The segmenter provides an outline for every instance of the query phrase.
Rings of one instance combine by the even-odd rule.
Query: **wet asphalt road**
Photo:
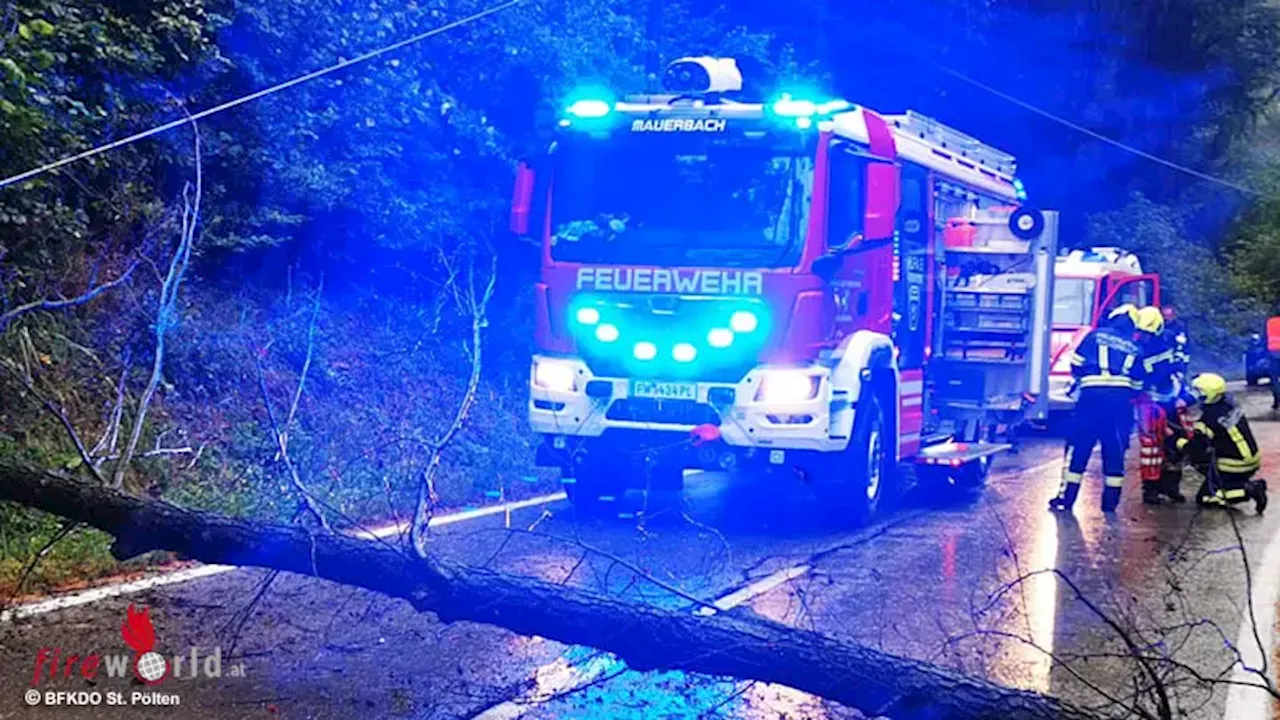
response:
[[[1030,437],[1019,455],[1001,457],[981,498],[941,503],[914,494],[871,527],[849,532],[816,524],[817,506],[808,490],[788,479],[746,484],[713,474],[690,475],[683,498],[654,498],[647,519],[578,520],[564,502],[516,511],[508,518],[498,515],[441,528],[435,541],[441,555],[675,608],[688,603],[640,579],[633,568],[708,600],[757,585],[738,599],[764,616],[1092,705],[1127,700],[1137,668],[1125,656],[1125,642],[1154,647],[1188,668],[1167,679],[1186,718],[1221,718],[1227,691],[1185,682],[1190,672],[1213,677],[1230,667],[1246,594],[1237,530],[1256,569],[1263,549],[1280,528],[1277,514],[1198,512],[1194,506],[1145,508],[1133,486],[1114,518],[1101,514],[1096,459],[1073,517],[1045,512],[1061,469],[1061,440]],[[598,653],[473,625],[444,626],[396,601],[322,582],[281,574],[263,593],[264,572],[243,570],[0,625],[0,717],[173,717],[648,718],[652,717],[845,718],[856,713],[784,688],[665,673],[635,673]],[[221,645],[224,664],[243,663],[246,677],[168,679],[157,690],[180,695],[181,708],[27,708],[23,702],[39,647],[124,652],[118,629],[130,601],[150,605],[164,654]],[[1263,474],[1280,475],[1280,423],[1256,419],[1253,426],[1266,452]],[[130,692],[142,689],[117,679],[101,679],[95,689]],[[83,679],[46,681],[42,689],[86,689]],[[1260,397],[1249,399],[1250,415],[1266,417]],[[630,496],[622,512],[635,511],[645,498]]]

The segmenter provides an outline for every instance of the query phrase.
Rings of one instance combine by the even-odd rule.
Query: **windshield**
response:
[[[1091,323],[1094,306],[1096,286],[1096,280],[1083,278],[1056,278],[1054,284],[1053,325],[1062,325],[1085,326]]]
[[[552,255],[555,260],[587,263],[730,267],[788,267],[799,263],[812,175],[811,160],[765,148],[708,142],[697,148],[665,137],[644,141],[621,139],[575,142],[557,149],[553,196]]]

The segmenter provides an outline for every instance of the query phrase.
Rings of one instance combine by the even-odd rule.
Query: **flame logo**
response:
[[[127,617],[121,628],[122,637],[127,645],[136,652],[140,654],[150,652],[155,646],[155,631],[149,616],[149,608],[145,608],[138,612],[132,604],[127,609]]]
[[[155,684],[164,679],[168,671],[168,663],[159,653],[153,652],[156,638],[153,625],[149,616],[149,608],[143,608],[140,612],[131,604],[127,609],[127,617],[121,628],[121,634],[126,644],[137,653],[134,666],[137,678],[147,684]]]

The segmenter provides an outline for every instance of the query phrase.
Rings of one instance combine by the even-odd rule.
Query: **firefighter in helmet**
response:
[[[1180,402],[1184,406],[1195,399],[1187,397],[1182,372],[1182,344],[1174,335],[1174,330],[1166,325],[1164,313],[1153,305],[1139,309],[1137,324],[1143,355],[1144,396],[1139,397],[1138,411],[1141,421],[1139,425],[1141,470],[1144,504],[1160,504],[1162,496],[1179,504],[1186,501],[1180,490],[1181,478],[1181,465],[1173,462],[1165,451],[1168,422],[1177,415]]]
[[[1105,484],[1102,500],[1103,512],[1113,512],[1118,506],[1124,481],[1124,458],[1126,435],[1130,432],[1134,415],[1133,402],[1143,383],[1142,352],[1134,338],[1139,311],[1132,305],[1122,305],[1111,312],[1103,323],[1084,338],[1070,360],[1072,371],[1079,394],[1067,447],[1067,463],[1058,494],[1048,505],[1052,511],[1070,511],[1078,495],[1084,471],[1095,446],[1101,444]]]
[[[1200,402],[1199,417],[1192,424],[1189,435],[1178,439],[1175,444],[1206,477],[1197,495],[1197,501],[1203,505],[1225,506],[1253,500],[1259,514],[1265,510],[1267,503],[1266,480],[1253,479],[1260,466],[1259,447],[1241,407],[1227,392],[1226,382],[1219,374],[1206,373],[1196,376],[1191,383],[1193,392]]]
[[[1160,309],[1163,316],[1165,332],[1173,345],[1175,367],[1185,380],[1188,370],[1190,356],[1188,351],[1189,339],[1186,325],[1178,315],[1176,309],[1172,306],[1166,305]]]

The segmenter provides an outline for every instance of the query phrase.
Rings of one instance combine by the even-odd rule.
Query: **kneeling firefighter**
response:
[[[1176,418],[1179,408],[1195,402],[1186,390],[1181,370],[1184,366],[1181,345],[1165,322],[1164,315],[1159,308],[1148,306],[1139,310],[1137,326],[1141,333],[1143,355],[1144,391],[1138,398],[1140,468],[1144,504],[1159,504],[1164,497],[1178,504],[1186,501],[1180,490],[1182,475],[1181,463],[1175,460],[1174,454],[1166,452],[1166,441],[1171,432],[1169,425],[1171,419]]]
[[[1124,305],[1110,312],[1105,322],[1086,336],[1070,359],[1073,374],[1079,393],[1072,428],[1068,436],[1067,463],[1058,494],[1049,504],[1050,511],[1069,511],[1077,498],[1083,475],[1095,445],[1101,444],[1105,485],[1102,498],[1103,512],[1113,512],[1118,506],[1124,481],[1124,463],[1125,443],[1132,427],[1134,413],[1133,402],[1142,385],[1142,352],[1134,339],[1138,309],[1132,305]]]
[[[1242,409],[1228,393],[1225,380],[1219,375],[1208,373],[1196,376],[1191,383],[1194,393],[1200,401],[1200,416],[1198,420],[1193,419],[1189,435],[1178,438],[1175,442],[1176,449],[1186,453],[1190,462],[1205,475],[1205,481],[1196,495],[1200,504],[1223,506],[1253,500],[1259,514],[1264,511],[1268,503],[1266,481],[1252,479],[1260,466],[1260,455],[1257,443]]]

